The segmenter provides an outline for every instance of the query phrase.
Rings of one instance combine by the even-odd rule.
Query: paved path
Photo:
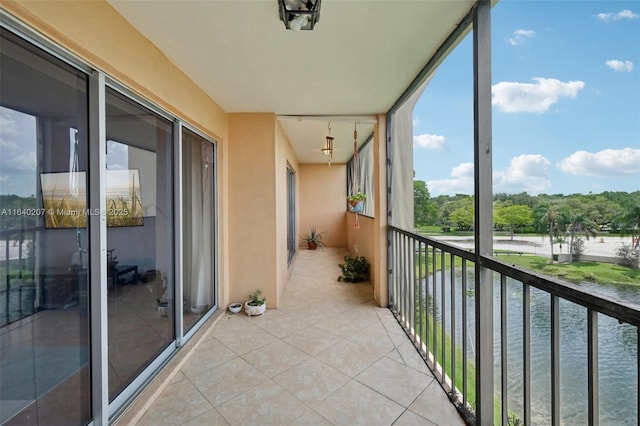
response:
[[[517,251],[550,257],[550,245],[548,237],[534,236],[515,236],[513,241],[507,236],[501,236],[494,239],[494,250],[506,250]],[[615,250],[623,244],[631,245],[631,236],[622,237],[618,236],[604,236],[585,240],[585,255],[604,256],[608,256],[615,257]],[[464,248],[473,248],[474,245],[473,238],[468,237],[448,236],[432,236],[432,238]],[[564,243],[560,248],[559,244],[554,244],[554,254],[564,253],[568,253],[568,243]]]

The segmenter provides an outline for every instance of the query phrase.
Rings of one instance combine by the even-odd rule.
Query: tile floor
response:
[[[140,426],[175,425],[439,425],[465,425],[388,309],[377,307],[373,299],[371,285],[341,283],[336,281],[345,252],[336,248],[315,251],[301,250],[298,254],[279,309],[270,309],[261,317],[225,313],[218,317],[214,326],[207,329],[203,337],[167,379],[166,385],[154,401],[129,421]]]

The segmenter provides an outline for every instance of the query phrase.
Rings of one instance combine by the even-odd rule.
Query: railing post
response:
[[[476,280],[475,284],[476,336],[476,425],[494,425],[493,407],[494,403],[493,350],[493,275],[491,270],[480,265],[480,256],[492,256],[492,233],[493,229],[492,208],[492,142],[491,87],[491,1],[481,0],[477,4],[473,14],[473,47],[474,87],[474,162],[475,228]]]
[[[589,426],[597,426],[599,423],[599,383],[598,360],[598,312],[588,308],[587,319],[587,345],[588,395],[588,422]]]

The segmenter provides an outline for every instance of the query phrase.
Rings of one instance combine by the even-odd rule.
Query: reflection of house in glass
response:
[[[139,170],[106,170],[106,204],[107,226],[144,226],[139,174]]]

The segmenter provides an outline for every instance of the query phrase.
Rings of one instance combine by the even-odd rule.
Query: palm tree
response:
[[[549,236],[551,251],[551,259],[554,260],[554,235],[557,229],[557,215],[558,213],[555,207],[549,204],[546,203],[536,206],[533,213],[534,217],[534,223],[539,232],[545,232]]]
[[[640,205],[636,204],[628,204],[624,209],[619,216],[618,221],[621,228],[621,234],[623,237],[627,231],[632,235],[632,248],[636,249],[640,248]]]
[[[570,218],[568,212],[560,206],[555,206],[548,203],[544,203],[536,206],[533,213],[535,226],[536,226],[539,232],[545,233],[549,236],[551,251],[551,258],[553,261],[554,255],[554,243],[560,241],[562,236],[566,233]]]
[[[570,233],[570,262],[573,262],[573,255],[574,239],[577,234],[584,234],[587,240],[591,237],[595,237],[599,229],[597,224],[583,213],[579,212],[572,216],[570,224],[568,228],[568,232]]]

